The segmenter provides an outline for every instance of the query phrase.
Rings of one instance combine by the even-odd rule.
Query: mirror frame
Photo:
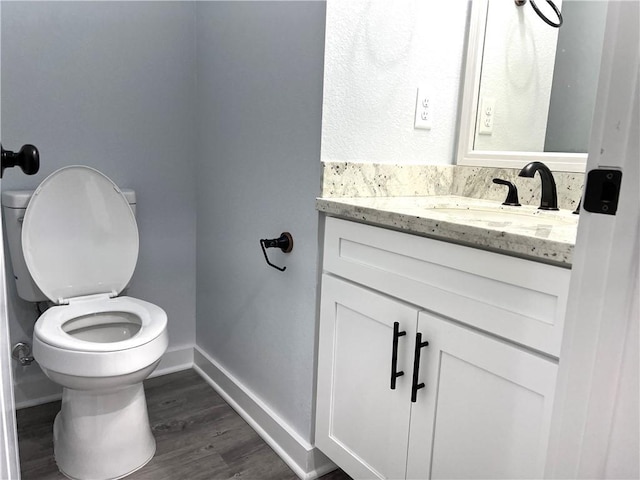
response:
[[[457,165],[503,168],[520,168],[532,161],[543,161],[552,171],[577,172],[584,173],[586,167],[587,153],[533,152],[511,151],[477,151],[473,149],[477,119],[477,109],[479,94],[485,31],[487,19],[489,0],[473,0],[472,5],[468,43],[466,55],[466,62],[462,103],[456,161]]]

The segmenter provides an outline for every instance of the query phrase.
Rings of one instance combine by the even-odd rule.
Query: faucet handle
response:
[[[492,183],[508,186],[508,192],[506,200],[501,205],[517,206],[521,206],[518,199],[518,195],[517,188],[512,182],[498,178],[494,178]]]

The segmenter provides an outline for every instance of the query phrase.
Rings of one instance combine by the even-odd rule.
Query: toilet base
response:
[[[54,422],[54,454],[58,467],[63,474],[75,480],[113,480],[127,476],[142,467],[152,459],[155,453],[156,444],[149,425],[146,401],[142,382],[109,390],[75,390],[63,388],[62,407]]]

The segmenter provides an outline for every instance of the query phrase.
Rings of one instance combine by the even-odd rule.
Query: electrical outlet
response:
[[[417,90],[416,104],[414,126],[415,129],[431,129],[433,121],[431,98],[429,90],[425,87],[419,87]]]
[[[479,114],[479,118],[478,133],[482,135],[492,135],[492,133],[495,115],[495,99],[490,97],[484,97],[481,101]]]

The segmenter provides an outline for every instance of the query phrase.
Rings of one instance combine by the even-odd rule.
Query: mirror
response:
[[[517,6],[513,0],[474,0],[472,6],[457,164],[462,165],[520,168],[529,161],[540,160],[556,171],[584,172],[599,73],[607,6],[605,1],[554,1],[562,11],[565,23],[558,29],[545,24],[529,5]]]

